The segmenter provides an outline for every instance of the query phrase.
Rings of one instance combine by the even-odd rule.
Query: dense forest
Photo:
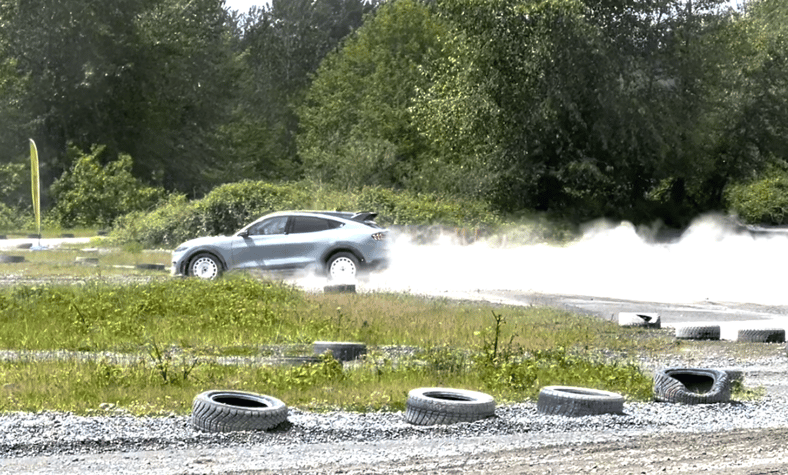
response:
[[[579,220],[603,216],[643,222],[656,219],[678,225],[703,211],[760,206],[750,219],[782,224],[788,216],[788,139],[788,0],[750,0],[734,9],[723,0],[273,0],[269,7],[234,13],[217,0],[0,0],[0,197],[6,210],[29,207],[28,138],[38,143],[45,207],[52,207],[73,195],[78,173],[95,175],[97,170],[127,171],[150,199],[174,191],[197,199],[221,184],[249,180],[285,183],[309,181],[351,192],[370,186],[484,201],[501,213],[544,211]]]

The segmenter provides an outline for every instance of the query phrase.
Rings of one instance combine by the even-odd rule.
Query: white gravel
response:
[[[110,411],[101,416],[80,416],[64,413],[13,413],[0,416],[0,473],[68,474],[73,473],[221,473],[243,470],[307,470],[331,464],[340,466],[411,460],[420,456],[470,454],[508,448],[609,441],[638,434],[727,431],[737,429],[788,428],[786,358],[776,357],[740,365],[747,386],[766,386],[768,395],[760,400],[696,406],[661,403],[625,403],[625,414],[581,417],[546,416],[538,413],[533,402],[498,406],[495,417],[471,423],[424,427],[409,425],[400,413],[311,413],[291,408],[286,423],[271,431],[218,434],[200,432],[191,427],[189,416],[153,417],[134,417]]]

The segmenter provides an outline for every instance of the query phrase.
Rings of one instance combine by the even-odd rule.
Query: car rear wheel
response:
[[[326,267],[329,280],[341,282],[354,280],[358,272],[359,264],[358,260],[353,254],[346,252],[341,252],[334,255],[329,259]]]
[[[188,269],[188,274],[191,276],[203,279],[215,279],[220,275],[222,270],[221,265],[217,258],[207,253],[197,254],[190,262]]]

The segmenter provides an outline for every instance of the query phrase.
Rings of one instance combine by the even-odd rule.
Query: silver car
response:
[[[301,269],[312,269],[326,274],[330,279],[337,281],[353,280],[360,271],[384,268],[388,263],[388,231],[373,222],[378,213],[365,212],[361,213],[310,211],[288,211],[265,215],[231,236],[204,237],[191,240],[180,245],[172,252],[172,274],[210,279],[216,278],[224,271],[235,269],[259,269],[269,271],[287,271]]]

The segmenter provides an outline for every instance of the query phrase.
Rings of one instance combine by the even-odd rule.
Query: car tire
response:
[[[731,379],[726,371],[704,368],[669,368],[657,372],[654,378],[654,393],[656,401],[687,404],[703,404],[729,402],[731,393]]]
[[[255,430],[267,430],[275,427],[287,420],[287,406],[280,400],[270,396],[247,392],[219,390],[210,390],[197,395],[193,402],[191,422],[194,427],[206,432],[225,432]]]
[[[96,257],[92,257],[78,256],[75,259],[75,263],[80,265],[89,266],[97,266],[100,260]]]
[[[785,342],[785,337],[786,333],[784,329],[770,328],[772,329],[761,328],[763,329],[742,329],[738,330],[737,337],[738,342],[774,343],[781,343]]]
[[[222,272],[222,266],[219,260],[211,254],[207,253],[199,253],[190,260],[187,269],[187,274],[190,276],[208,280],[211,280],[219,277]]]
[[[675,332],[675,337],[678,339],[705,340],[720,340],[721,336],[721,327],[718,325],[684,325],[676,327]]]
[[[419,388],[410,391],[406,402],[405,420],[413,425],[427,425],[450,424],[461,422],[471,422],[494,416],[495,412],[495,402],[491,395],[479,392],[466,390],[445,388]]]
[[[24,256],[10,255],[0,255],[0,263],[20,263],[25,261],[25,260]]]
[[[366,345],[362,343],[350,342],[317,341],[313,343],[313,350],[316,355],[320,355],[331,350],[333,358],[340,362],[351,361],[356,359],[363,355],[365,355],[367,351]]]
[[[583,416],[605,414],[623,414],[624,397],[614,392],[577,387],[563,386],[548,386],[541,389],[537,403],[537,411],[544,414],[570,416]]]
[[[620,312],[618,316],[619,326],[651,328],[657,329],[661,328],[661,320],[659,315],[655,313],[644,313]]]
[[[326,266],[326,273],[329,279],[330,280],[338,282],[347,282],[355,280],[359,270],[359,261],[352,253],[346,252],[340,252],[331,256],[328,260]]]

